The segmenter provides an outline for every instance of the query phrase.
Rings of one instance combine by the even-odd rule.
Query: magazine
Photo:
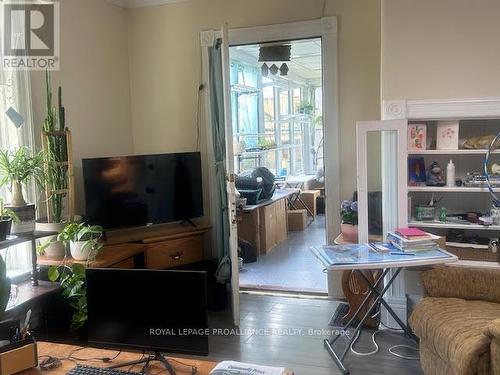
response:
[[[209,375],[277,375],[294,374],[291,372],[287,372],[285,368],[262,366],[232,361],[223,361],[216,366]]]

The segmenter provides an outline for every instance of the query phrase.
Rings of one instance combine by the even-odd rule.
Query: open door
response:
[[[357,179],[358,201],[358,221],[359,243],[385,241],[387,232],[399,227],[407,226],[408,211],[407,185],[407,120],[386,120],[384,121],[369,121],[357,123]],[[404,272],[401,272],[384,297],[401,319],[406,322],[406,300],[405,293]],[[395,323],[390,315],[383,308],[382,313],[382,322],[392,327]],[[390,271],[388,277],[392,276]]]
[[[226,152],[227,190],[229,213],[230,233],[229,244],[230,248],[231,270],[231,296],[233,319],[236,326],[240,325],[239,286],[238,244],[237,230],[235,189],[235,180],[233,150],[233,134],[231,100],[229,45],[228,28],[227,24],[223,24],[221,28],[221,34],[222,42],[221,46],[222,60],[222,67],[224,109]]]
[[[407,160],[406,156],[407,120],[386,120],[384,121],[366,121],[357,123],[357,183],[359,214],[359,240],[361,244],[370,241],[383,240],[388,232],[396,227],[407,225],[407,202],[405,185],[407,178]]]

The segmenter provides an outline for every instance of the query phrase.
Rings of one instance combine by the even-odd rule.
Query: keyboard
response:
[[[87,366],[78,364],[78,365],[69,371],[66,375],[137,375],[142,373],[120,370],[118,369],[102,368]]]

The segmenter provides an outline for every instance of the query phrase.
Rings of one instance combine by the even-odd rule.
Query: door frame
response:
[[[322,61],[323,75],[322,79],[323,101],[324,142],[324,161],[325,169],[326,217],[327,241],[331,245],[340,232],[340,203],[341,199],[340,184],[340,129],[339,120],[338,37],[338,24],[336,15],[323,18],[290,23],[233,29],[229,29],[229,45],[257,44],[267,42],[303,39],[322,38]],[[201,44],[202,48],[211,45],[214,39],[222,36],[219,30],[208,30],[200,32]],[[206,64],[202,51],[203,67]]]
[[[324,150],[326,209],[326,240],[330,245],[340,232],[340,141],[338,79],[338,38],[337,17],[333,16],[306,21],[233,29],[228,30],[228,40],[229,46],[302,39],[322,38],[322,71],[324,146]],[[207,30],[200,33],[202,68],[202,84],[208,88],[209,67],[208,62],[208,47],[213,45],[215,39],[223,37],[221,30]],[[214,158],[211,144],[210,103],[209,93],[205,90],[203,94],[203,107],[202,122],[204,126],[208,144],[207,159],[204,164],[207,172],[214,163]],[[208,172],[208,183],[206,193],[210,194],[215,187],[213,179]],[[232,280],[239,280],[239,274],[236,266]],[[212,249],[217,249],[217,239],[212,236]],[[235,325],[240,321],[237,313],[234,317]],[[213,212],[213,207],[208,203],[208,212]],[[231,285],[239,291],[239,281],[237,285]],[[236,306],[234,310],[239,312],[239,306]],[[233,142],[226,138],[226,142]]]

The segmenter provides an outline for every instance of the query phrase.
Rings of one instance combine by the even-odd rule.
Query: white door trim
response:
[[[338,48],[337,17],[333,16],[314,20],[254,27],[234,29],[229,29],[229,45],[252,44],[266,42],[322,37],[323,89],[323,102],[325,173],[325,179],[327,183],[325,187],[326,197],[326,212],[327,242],[331,244],[340,232],[340,156],[339,147],[340,137],[338,91]],[[216,30],[201,31],[201,46],[207,46],[212,44],[214,39],[220,37],[220,32]]]

